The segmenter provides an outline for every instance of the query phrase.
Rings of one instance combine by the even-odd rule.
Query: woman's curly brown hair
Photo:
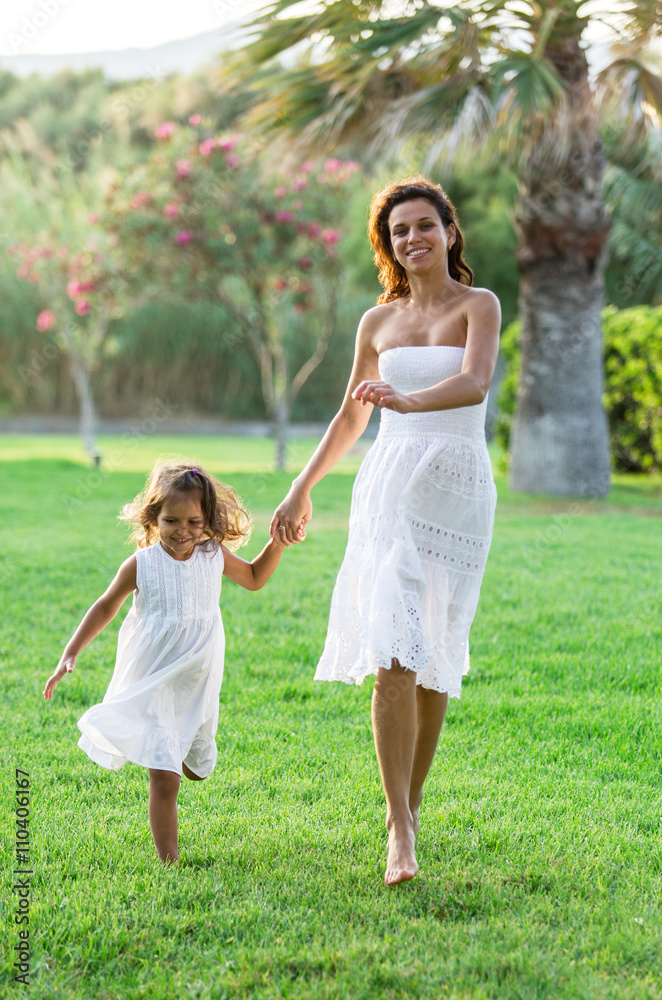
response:
[[[140,548],[148,547],[158,541],[157,519],[165,501],[175,495],[192,495],[199,499],[204,520],[205,538],[224,544],[233,551],[249,539],[251,528],[251,520],[233,489],[220,482],[195,461],[158,461],[148,477],[145,489],[129,504],[125,505],[118,518],[133,524],[132,540]]]
[[[472,270],[463,258],[464,238],[457,221],[455,208],[441,186],[430,181],[421,175],[417,175],[386,187],[374,195],[370,207],[368,233],[374,253],[374,261],[379,273],[379,280],[384,289],[377,301],[381,304],[409,295],[410,289],[405,270],[394,257],[389,228],[389,219],[391,212],[396,205],[423,197],[435,207],[445,228],[453,224],[456,231],[456,238],[448,253],[448,268],[450,277],[468,286],[473,284],[474,275]]]

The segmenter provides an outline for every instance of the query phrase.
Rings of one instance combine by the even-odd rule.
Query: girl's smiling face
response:
[[[392,210],[389,217],[389,230],[394,257],[407,272],[426,271],[432,266],[445,265],[447,253],[455,238],[455,230],[452,224],[446,230],[435,206],[425,198],[418,198],[396,205]]]
[[[165,500],[157,517],[156,525],[159,531],[160,543],[167,553],[177,560],[182,561],[190,558],[196,545],[206,537],[204,520],[200,500],[190,494],[174,493]]]

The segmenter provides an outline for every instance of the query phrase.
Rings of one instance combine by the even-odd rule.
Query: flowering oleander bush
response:
[[[166,121],[155,130],[160,144],[146,163],[133,167],[116,180],[109,192],[103,224],[116,239],[125,278],[155,298],[207,299],[219,303],[236,322],[252,349],[261,371],[264,401],[282,436],[295,395],[323,357],[334,327],[337,298],[343,282],[342,245],[353,181],[360,169],[358,163],[331,159],[319,165],[308,161],[288,170],[275,170],[265,151],[239,134],[214,135],[201,115],[192,115],[184,127]]]
[[[72,248],[43,232],[34,244],[19,243],[8,246],[5,254],[14,261],[16,276],[36,286],[43,306],[35,318],[35,326],[38,332],[53,339],[68,358],[81,409],[81,423],[85,446],[91,454],[96,455],[94,440],[95,413],[92,395],[91,377],[115,346],[110,335],[111,322],[124,314],[128,286],[119,273],[113,253],[115,238],[92,230],[99,219],[95,214],[86,220],[89,231],[81,241],[82,247]]]

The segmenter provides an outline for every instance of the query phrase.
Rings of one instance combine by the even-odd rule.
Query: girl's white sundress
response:
[[[82,735],[78,744],[98,765],[117,770],[128,761],[147,767],[182,773],[182,761],[199,777],[206,777],[214,770],[217,754],[215,739],[218,722],[219,694],[222,682],[225,640],[219,604],[224,562],[221,547],[212,541],[196,546],[189,560],[179,561],[170,556],[159,543],[137,551],[137,586],[132,605],[119,631],[116,666],[103,702],[90,708],[77,723]]]
[[[378,436],[362,464],[354,484],[347,549],[333,593],[327,639],[314,679],[358,682],[382,667],[390,668],[393,658],[417,674],[417,684],[459,698],[463,676],[469,669],[469,632],[474,617],[492,534],[496,494],[485,438],[486,400],[478,405],[433,412],[402,414],[382,409]],[[381,378],[403,393],[425,389],[461,372],[464,348],[446,346],[406,346],[383,351],[378,360]]]

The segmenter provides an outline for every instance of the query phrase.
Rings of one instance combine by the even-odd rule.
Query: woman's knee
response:
[[[379,668],[375,683],[375,691],[377,696],[392,704],[406,694],[411,695],[416,685],[416,676],[414,672],[404,668],[399,664],[398,660],[394,658],[390,669],[386,668]]]

